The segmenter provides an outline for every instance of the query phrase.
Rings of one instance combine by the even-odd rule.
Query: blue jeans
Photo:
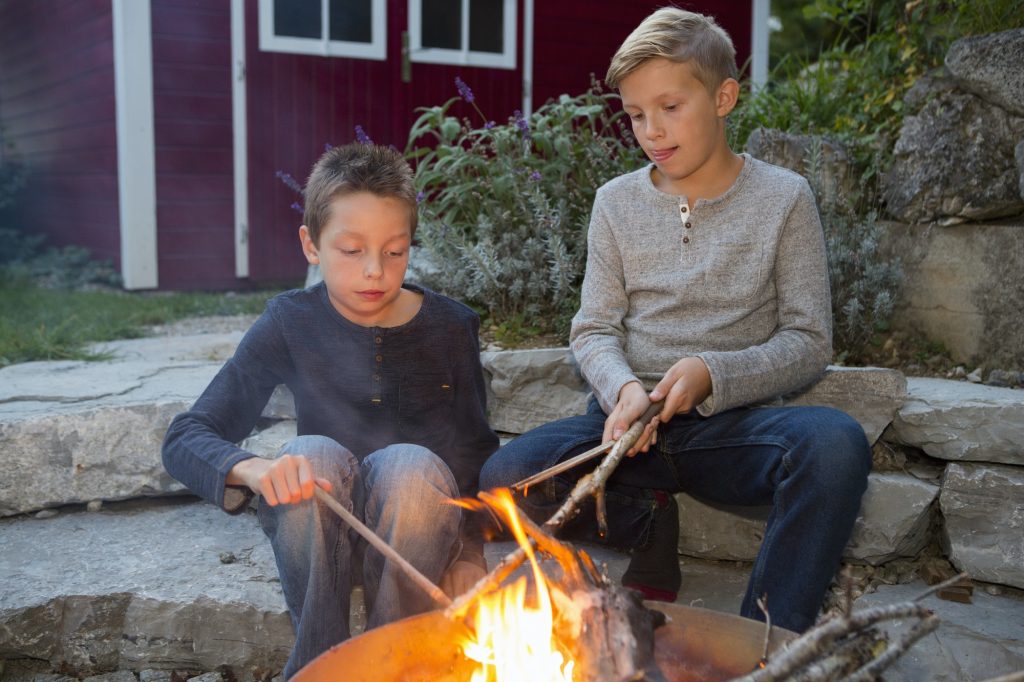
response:
[[[764,620],[755,600],[764,593],[773,623],[800,633],[814,623],[857,516],[871,465],[871,450],[860,424],[841,411],[820,407],[738,408],[705,419],[691,411],[659,426],[657,446],[622,462],[608,481],[607,500],[610,545],[636,547],[644,543],[654,507],[650,491],[683,492],[720,504],[772,507],[762,545],[756,558],[741,609],[742,616]],[[520,436],[502,448],[487,461],[481,473],[481,489],[507,486],[600,443],[606,415],[592,398],[586,414],[549,423]],[[582,474],[594,467],[585,465],[530,489],[522,504],[531,516],[549,516]],[[595,536],[594,514],[586,508],[562,534],[566,537],[592,540]]]
[[[367,629],[435,608],[435,603],[392,562],[370,546],[327,507],[316,500],[272,507],[260,498],[257,516],[272,545],[287,605],[296,634],[296,642],[283,672],[286,680],[326,649],[349,637],[350,593],[360,571],[367,608]],[[279,452],[308,457],[315,475],[331,481],[334,497],[436,585],[461,548],[460,536],[461,510],[448,502],[459,493],[454,477],[441,459],[422,446],[407,444],[391,445],[368,455],[361,463],[339,443],[323,436],[300,436],[288,442]]]

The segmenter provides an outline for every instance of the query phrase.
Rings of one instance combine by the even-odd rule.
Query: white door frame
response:
[[[249,243],[247,130],[245,0],[231,0],[231,49],[232,71],[232,132],[234,193],[233,197],[234,215],[235,275],[239,278],[249,278]]]

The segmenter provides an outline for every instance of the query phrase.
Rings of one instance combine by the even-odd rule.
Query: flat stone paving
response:
[[[43,520],[24,515],[0,519],[0,660],[11,660],[0,680],[8,682],[22,666],[14,661],[28,658],[70,665],[82,674],[113,668],[138,671],[152,668],[203,671],[227,664],[245,677],[281,668],[293,638],[270,547],[251,512],[232,517],[208,504],[184,498],[107,504],[100,512],[87,512],[81,507],[66,507],[57,516]],[[944,623],[937,632],[920,643],[885,679],[912,682],[928,680],[980,680],[1024,668],[1024,597],[1014,589],[978,586],[970,606],[928,598]],[[678,603],[737,613],[750,564],[680,557],[684,581]],[[883,587],[857,601],[865,605],[905,601],[924,591],[923,583]],[[618,582],[629,560],[625,554],[590,544],[584,548]],[[512,542],[488,543],[486,553],[491,566],[515,548]],[[364,616],[358,609],[353,624],[359,632]],[[18,679],[44,680],[19,674]]]

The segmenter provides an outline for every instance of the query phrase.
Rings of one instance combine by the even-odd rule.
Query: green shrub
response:
[[[844,197],[842,193],[826,192],[823,186],[821,145],[819,140],[811,144],[806,162],[805,174],[816,196],[826,242],[833,317],[833,346],[836,360],[841,363],[859,364],[869,344],[877,333],[887,331],[902,281],[902,267],[898,258],[886,256],[878,249],[881,235],[875,211],[859,212],[855,206],[865,204],[856,197]]]
[[[434,271],[426,277],[428,285],[462,299],[487,312],[493,322],[539,331],[567,332],[570,319],[577,309],[586,256],[586,236],[594,195],[598,187],[614,177],[642,166],[644,160],[622,122],[624,117],[616,95],[602,91],[595,82],[586,93],[572,98],[566,95],[541,107],[527,120],[518,112],[501,125],[488,120],[477,107],[469,87],[457,79],[460,95],[442,105],[418,110],[422,113],[410,131],[406,155],[416,170],[416,183],[422,200],[421,223],[417,236]],[[449,115],[449,108],[460,99],[471,103],[480,117],[478,125]]]
[[[806,134],[827,134],[843,142],[855,157],[864,184],[871,184],[889,165],[892,149],[903,120],[903,96],[923,74],[941,65],[949,45],[958,38],[1024,26],[1024,4],[1016,0],[914,0],[905,3],[888,0],[815,0],[804,5],[803,12],[807,19],[826,22],[836,41],[813,59],[782,59],[772,73],[769,86],[754,93],[746,93],[730,118],[730,139],[735,149],[741,149],[750,133],[759,126]]]

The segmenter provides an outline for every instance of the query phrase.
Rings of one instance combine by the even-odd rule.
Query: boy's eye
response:
[[[388,256],[395,257],[400,257],[404,255],[404,251],[388,251],[390,252],[386,252]]]
[[[665,105],[664,109],[667,111],[672,111],[676,109],[678,105],[674,104],[670,104],[672,105]]]
[[[359,254],[361,250],[355,249],[340,249],[341,252],[345,255],[353,256]]]
[[[633,113],[635,114],[630,114],[630,118],[635,121],[643,120],[642,119],[644,114],[640,113]]]

